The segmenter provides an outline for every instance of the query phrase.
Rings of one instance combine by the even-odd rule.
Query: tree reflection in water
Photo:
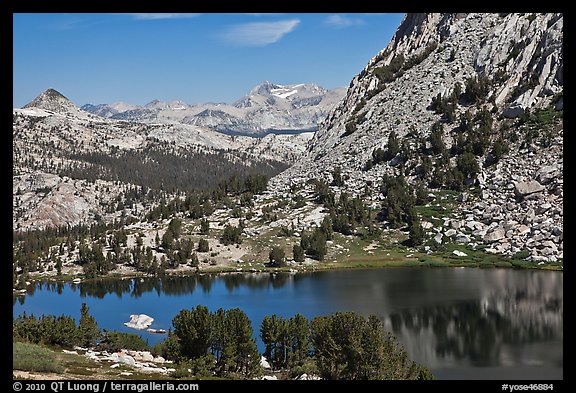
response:
[[[529,295],[522,290],[508,292],[506,296],[495,294],[479,300],[458,302],[450,305],[407,309],[392,314],[385,318],[386,326],[405,343],[412,352],[418,352],[419,342],[427,340],[432,336],[435,342],[434,349],[436,358],[452,358],[457,361],[465,360],[476,366],[491,366],[501,363],[500,359],[507,348],[541,342],[561,342],[563,338],[563,301],[561,297],[548,299],[544,302],[536,293]],[[555,360],[562,367],[562,356]],[[517,359],[520,364],[523,359]]]
[[[93,297],[101,299],[110,294],[115,294],[119,298],[127,294],[132,297],[138,298],[149,292],[155,292],[159,295],[177,296],[191,294],[199,287],[205,293],[209,293],[216,282],[221,279],[227,290],[231,292],[244,286],[251,289],[282,288],[290,278],[297,281],[301,277],[287,273],[231,273],[229,274],[202,274],[187,276],[175,276],[132,278],[119,279],[115,278],[103,278],[85,281],[78,284],[47,281],[48,282],[38,282],[34,285],[30,285],[27,289],[26,295],[32,295],[38,290],[56,291],[61,295],[64,285],[69,285],[73,292],[79,291],[81,297]],[[14,296],[13,305],[18,300],[22,306],[25,301],[25,296]]]

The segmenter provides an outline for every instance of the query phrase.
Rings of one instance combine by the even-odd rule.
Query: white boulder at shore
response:
[[[139,330],[142,330],[147,328],[151,325],[154,320],[155,319],[145,314],[132,314],[134,315],[130,315],[130,321],[124,323],[125,326]]]
[[[263,368],[267,369],[271,369],[271,367],[269,363],[266,358],[267,357],[261,356],[261,358],[260,363]]]

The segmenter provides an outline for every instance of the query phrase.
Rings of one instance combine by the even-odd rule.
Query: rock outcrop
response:
[[[518,197],[525,197],[532,194],[544,191],[546,189],[541,184],[534,180],[523,182],[519,182],[514,185],[515,192]]]
[[[109,353],[106,351],[99,352],[91,349],[81,348],[76,347],[78,350],[85,351],[84,355],[91,360],[98,362],[107,362],[111,363],[110,368],[115,369],[122,365],[136,370],[141,373],[152,374],[162,374],[166,375],[176,370],[165,365],[171,365],[173,361],[168,361],[160,356],[155,357],[148,351],[143,351],[127,350],[123,349],[117,352]],[[131,375],[131,372],[124,372],[120,375]]]

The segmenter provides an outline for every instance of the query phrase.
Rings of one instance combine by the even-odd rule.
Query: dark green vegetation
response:
[[[299,370],[312,366],[309,361],[311,348],[311,338],[310,325],[307,319],[299,314],[289,319],[285,319],[274,314],[271,316],[266,316],[261,323],[260,336],[266,347],[264,355],[274,370],[289,368]]]
[[[304,250],[301,245],[297,244],[296,244],[294,245],[293,246],[293,257],[295,262],[303,262],[304,260]]]
[[[316,371],[323,379],[374,380],[407,379],[433,379],[432,374],[425,368],[410,360],[406,352],[391,333],[385,331],[380,320],[373,315],[366,319],[353,312],[341,312],[328,316],[315,317],[310,323],[300,314],[288,319],[274,315],[265,317],[261,325],[261,338],[266,346],[265,355],[274,369],[294,369],[310,372]]]
[[[175,360],[184,365],[191,365],[190,368],[203,375],[210,375],[214,372],[219,376],[225,376],[235,378],[248,378],[257,376],[261,373],[260,360],[250,321],[244,312],[237,308],[228,310],[219,309],[215,312],[211,312],[205,307],[199,305],[193,310],[182,310],[173,320],[174,332],[163,345],[163,352],[167,357]]]
[[[93,347],[102,339],[102,333],[95,320],[89,313],[89,309],[84,302],[81,309],[81,316],[78,326],[73,318],[63,315],[58,317],[51,315],[42,315],[39,319],[32,315],[19,315],[13,322],[13,339],[20,340],[36,344],[55,345],[64,347],[83,346]]]
[[[392,82],[401,76],[408,70],[424,61],[433,51],[437,49],[438,45],[436,42],[432,42],[418,54],[406,59],[401,54],[394,57],[388,65],[378,67],[374,68],[372,72],[379,80],[379,84],[376,89],[370,92],[368,99],[369,99],[384,89],[386,83]],[[376,58],[376,62],[388,54],[383,53],[381,58]]]
[[[224,230],[221,240],[222,244],[226,245],[235,244],[242,244],[241,234],[243,230],[241,225],[237,227],[232,225],[227,225]]]
[[[82,316],[78,327],[72,318],[66,316],[56,317],[43,315],[39,318],[23,315],[13,320],[14,360],[14,369],[23,370],[59,372],[61,367],[54,360],[54,353],[39,344],[68,348],[78,345],[114,352],[121,349],[148,350],[176,362],[176,370],[172,376],[177,378],[194,376],[199,377],[254,378],[263,373],[258,350],[253,335],[252,324],[244,312],[237,308],[212,312],[200,305],[190,310],[182,310],[173,319],[168,338],[151,349],[137,334],[101,331],[84,303],[81,312]],[[274,370],[296,377],[303,373],[314,373],[325,379],[434,379],[431,373],[424,367],[410,360],[406,352],[393,335],[385,330],[380,320],[373,315],[366,319],[352,311],[314,318],[311,322],[300,314],[288,319],[274,315],[265,317],[261,324],[260,335],[266,347],[264,354]]]
[[[69,252],[75,249],[75,241],[90,237],[94,237],[101,236],[110,230],[119,230],[126,222],[119,221],[112,224],[77,225],[72,227],[48,228],[41,230],[28,231],[24,232],[17,231],[13,232],[13,283],[15,288],[22,287],[23,283],[27,280],[29,273],[37,272],[41,267],[41,262],[52,256],[58,263],[56,264],[57,270],[61,269],[62,259],[65,253],[64,248],[66,245]],[[123,238],[122,231],[117,231],[118,237],[114,239],[116,245]],[[81,258],[79,253],[78,263],[81,264],[87,259]],[[104,271],[108,268],[96,267],[96,270]],[[54,254],[53,247],[58,245],[58,250]],[[83,250],[85,255],[87,250]],[[100,253],[96,253],[98,258]]]
[[[425,60],[438,46],[434,41],[418,54],[406,59],[400,54],[391,59],[390,64],[374,68],[371,73],[378,78],[378,84],[375,89],[369,91],[366,96],[358,103],[347,122],[345,126],[345,132],[341,135],[344,137],[351,135],[357,130],[357,125],[362,124],[365,120],[366,112],[361,113],[366,101],[370,99],[382,91],[386,85],[403,75],[406,71]],[[375,62],[379,61],[389,54],[383,53],[380,57],[376,58]],[[359,76],[364,77],[365,71],[363,70]]]
[[[420,202],[415,196],[415,190],[406,184],[404,177],[394,177],[384,176],[380,191],[387,197],[379,214],[382,219],[387,221],[389,226],[393,228],[399,227],[406,223],[408,225],[410,233],[410,240],[413,245],[420,245],[423,241],[423,231],[417,214],[415,208],[416,202]]]
[[[383,83],[388,83],[398,78],[406,71],[424,61],[433,51],[437,49],[438,44],[434,41],[418,54],[406,59],[402,55],[398,55],[393,58],[388,65],[374,68],[373,73]]]
[[[526,133],[523,141],[527,144],[536,142],[543,146],[549,146],[552,139],[557,131],[558,124],[563,118],[563,111],[555,111],[552,105],[544,109],[539,109],[532,112],[528,111],[520,118],[520,122]],[[562,97],[561,93],[553,99],[558,99]]]
[[[222,151],[211,153],[175,147],[167,143],[158,142],[141,150],[124,150],[116,149],[106,153],[88,153],[72,154],[70,158],[89,165],[80,164],[62,169],[57,174],[75,179],[85,179],[92,181],[99,179],[129,183],[157,190],[163,190],[171,192],[182,191],[189,192],[201,190],[211,190],[215,184],[233,175],[242,178],[254,173],[258,173],[268,176],[272,176],[287,168],[285,164],[269,160],[253,162],[247,154],[235,153],[238,157],[231,157],[230,152]],[[254,165],[246,165],[247,161]]]
[[[105,350],[109,352],[115,352],[123,349],[141,351],[149,350],[148,342],[140,337],[139,334],[113,331],[109,332],[104,330],[103,339],[99,342],[98,346],[101,350]]]
[[[382,195],[386,197],[377,216],[385,227],[407,231],[409,236],[404,245],[418,246],[425,244],[438,248],[429,242],[420,223],[420,219],[428,201],[427,194],[431,192],[469,192],[473,197],[478,194],[477,177],[482,168],[493,165],[510,153],[511,149],[522,149],[534,144],[547,148],[562,126],[562,111],[554,111],[554,104],[562,98],[562,93],[555,96],[550,107],[529,112],[517,119],[509,119],[497,114],[502,110],[496,106],[494,95],[489,94],[509,79],[502,67],[490,77],[480,73],[467,79],[464,84],[457,83],[445,95],[439,94],[433,98],[428,109],[442,116],[432,125],[427,137],[412,127],[401,140],[395,130],[391,130],[381,142],[381,146],[374,149],[370,158],[365,162],[363,170],[368,172],[377,166],[386,165],[393,174],[391,179],[384,175],[380,185],[371,181],[364,186],[373,189],[379,186]],[[388,65],[374,68],[372,72],[381,82],[380,88],[401,76],[405,70],[425,59],[436,47],[431,47],[409,61],[400,56],[394,57]],[[348,122],[356,124],[366,103],[380,89],[376,89],[362,98]],[[329,190],[321,190],[321,195],[317,200],[333,212],[334,199]],[[337,225],[334,230],[343,234],[356,233],[353,225]],[[519,92],[512,92],[510,100],[518,96]],[[455,53],[451,52],[448,62],[454,60]],[[438,225],[431,215],[427,220]],[[386,57],[389,53],[384,53],[376,62]],[[531,86],[528,79],[524,91]],[[532,265],[524,261],[523,266]],[[502,266],[512,264],[505,261]]]
[[[362,225],[371,225],[370,221],[371,213],[360,198],[356,197],[352,198],[346,192],[342,192],[337,201],[335,195],[330,187],[325,181],[314,179],[313,183],[315,191],[314,201],[319,204],[323,204],[329,212],[329,216],[325,217],[320,226],[316,226],[311,232],[301,234],[300,247],[295,250],[295,254],[300,258],[300,248],[310,257],[321,261],[325,256],[327,252],[326,241],[332,240],[334,232],[350,235],[356,232],[355,227]],[[365,233],[365,235],[377,235],[377,231],[373,228],[375,233]]]
[[[422,187],[412,187],[407,184],[403,176],[397,177],[391,177],[384,175],[379,191],[386,197],[379,212],[367,208],[361,198],[357,197],[351,198],[346,192],[342,192],[337,200],[333,192],[325,181],[314,180],[315,192],[315,201],[325,206],[329,213],[320,226],[316,227],[311,233],[303,233],[301,237],[300,246],[306,254],[317,260],[322,260],[327,253],[326,240],[333,240],[333,233],[336,232],[346,236],[355,235],[366,240],[378,240],[381,236],[380,223],[384,222],[389,228],[400,228],[407,223],[410,234],[409,241],[410,245],[417,246],[424,242],[424,233],[415,206],[424,203],[422,195],[423,191]]]
[[[409,359],[405,350],[391,333],[385,331],[381,321],[373,315],[366,319],[353,312],[345,312],[323,317],[315,317],[311,323],[311,335],[317,367],[321,376],[328,379],[390,380],[394,379],[409,380],[425,380],[434,379],[431,373],[424,367],[417,364]]]
[[[52,315],[43,315],[38,318],[33,315],[20,315],[13,320],[13,339],[29,343],[70,348],[77,346],[92,348],[96,347],[101,350],[116,351],[121,349],[142,350],[148,350],[148,343],[137,334],[112,331],[106,331],[102,332],[93,316],[89,315],[89,309],[84,302],[81,308],[81,316],[78,326],[73,318],[63,315],[57,317]]]
[[[269,262],[270,266],[277,267],[281,267],[286,266],[286,259],[284,250],[282,248],[275,246],[277,247],[273,247],[269,254]],[[296,252],[295,255],[294,259],[296,259]],[[301,257],[298,258],[301,259]],[[296,244],[295,247],[297,246]]]
[[[491,79],[481,74],[466,80],[464,90],[460,84],[456,83],[451,91],[444,95],[434,97],[428,109],[442,115],[440,122],[450,127],[448,131],[452,139],[452,147],[448,153],[442,145],[441,138],[444,133],[439,131],[440,127],[433,128],[430,138],[433,154],[444,156],[456,157],[458,162],[456,169],[466,177],[473,179],[475,174],[479,172],[478,161],[483,158],[483,166],[491,166],[509,153],[511,144],[520,143],[521,147],[536,142],[546,148],[554,136],[555,128],[562,119],[562,111],[554,111],[554,105],[563,95],[554,97],[550,106],[544,109],[538,109],[531,113],[528,109],[517,121],[495,116],[498,110],[493,96],[489,96],[489,91],[505,82],[508,77],[502,71],[497,71]],[[440,170],[434,174],[431,187],[445,187],[458,190],[462,189],[460,182],[446,179],[450,168],[444,168],[444,173]],[[512,101],[531,86],[530,82],[523,82],[510,94],[508,102]],[[460,106],[467,109],[457,118],[456,109]],[[472,154],[476,159],[476,164],[471,163]],[[459,176],[457,172],[453,172],[452,178]],[[461,157],[466,153],[468,157]]]
[[[209,250],[209,244],[207,240],[205,239],[200,239],[198,243],[198,252],[208,252]]]

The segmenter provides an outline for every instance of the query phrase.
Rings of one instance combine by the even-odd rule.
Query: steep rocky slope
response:
[[[423,174],[423,165],[428,158],[441,175],[450,174],[463,151],[472,151],[479,169],[465,179],[457,211],[442,218],[440,225],[428,226],[428,235],[439,243],[457,239],[466,244],[489,244],[488,252],[510,255],[528,251],[529,259],[555,261],[563,256],[563,122],[563,14],[408,14],[387,47],[375,56],[352,81],[344,100],[331,111],[308,146],[307,154],[291,168],[273,179],[273,188],[281,190],[313,178],[323,178],[330,182],[334,168],[340,167],[346,180],[341,188],[363,197],[377,207],[384,198],[379,187],[383,174],[404,175],[411,184],[424,180],[431,189],[451,188],[450,184],[432,180],[430,174]],[[387,151],[392,130],[401,144],[401,151],[382,163],[374,162],[376,149]],[[436,123],[447,153],[435,154],[430,137]]]

